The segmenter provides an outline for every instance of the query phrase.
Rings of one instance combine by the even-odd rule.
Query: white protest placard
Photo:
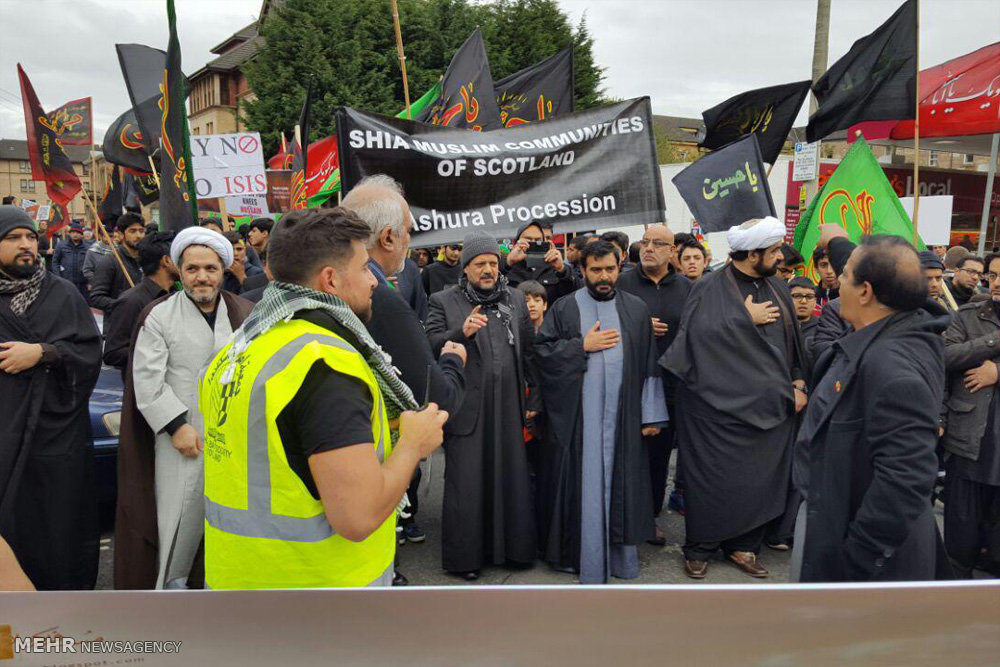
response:
[[[266,195],[246,195],[235,197],[226,197],[226,206],[228,214],[235,216],[242,216],[265,217],[270,216],[270,212],[268,208]]]
[[[819,159],[819,154],[820,142],[817,141],[812,143],[796,142],[795,149],[793,167],[793,180],[798,182],[811,181],[817,178]]]
[[[35,215],[35,220],[38,222],[46,222],[49,220],[51,209],[51,205],[39,205],[37,211]]]
[[[197,199],[205,199],[267,193],[267,183],[261,142],[258,132],[191,136],[191,153]]]
[[[953,195],[942,195],[938,196],[920,196],[919,216],[917,224],[919,235],[926,245],[950,245],[950,235],[952,223],[953,203]],[[905,197],[899,200],[912,221],[914,197]]]

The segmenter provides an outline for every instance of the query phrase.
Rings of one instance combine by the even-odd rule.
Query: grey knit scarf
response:
[[[39,262],[33,274],[26,278],[13,278],[0,269],[0,294],[14,294],[10,304],[11,310],[18,316],[23,315],[39,295],[46,271],[44,262]]]

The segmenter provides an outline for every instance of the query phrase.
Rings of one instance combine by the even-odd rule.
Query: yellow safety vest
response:
[[[326,517],[322,503],[311,495],[299,476],[290,468],[275,420],[299,390],[310,368],[319,360],[331,368],[365,382],[373,398],[371,420],[376,454],[381,462],[391,453],[391,438],[382,395],[373,373],[361,355],[347,341],[326,329],[299,319],[279,324],[253,340],[235,362],[231,383],[219,382],[227,371],[229,344],[211,361],[200,382],[199,403],[205,422],[204,453],[205,468],[204,489],[206,508],[205,543],[205,586],[215,589],[291,588],[310,587],[359,587],[374,583],[392,567],[395,551],[395,514],[391,514],[374,533],[361,542],[353,542],[335,534]]]

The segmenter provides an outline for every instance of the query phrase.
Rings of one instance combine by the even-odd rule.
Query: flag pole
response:
[[[96,226],[104,235],[104,239],[109,246],[127,281],[130,287],[134,287],[135,283],[126,269],[124,264],[110,235],[104,225],[98,222]],[[95,219],[100,220],[98,212],[88,197],[84,197],[85,202],[91,206]]]
[[[398,56],[400,63],[403,80],[403,85],[404,97],[407,113],[407,119],[412,119],[411,112],[407,73],[405,61],[404,49],[401,34],[401,29],[399,17],[397,0],[390,0],[391,2],[393,20]]]
[[[916,41],[915,58],[915,84],[916,94],[914,134],[914,197],[912,221],[913,225],[913,244],[915,248],[919,245],[918,223],[919,209],[919,160],[920,112],[919,108],[920,100],[919,31],[920,22],[919,18],[920,6],[919,0],[916,0],[916,24],[915,37]]]
[[[159,189],[161,188],[160,179],[153,160],[151,156],[147,156],[150,167],[158,188]]]

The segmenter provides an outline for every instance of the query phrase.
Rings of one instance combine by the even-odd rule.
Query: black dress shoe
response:
[[[395,587],[408,586],[409,582],[407,577],[400,572],[399,571],[395,571],[392,583],[392,586]]]
[[[457,573],[456,574],[466,581],[474,581],[480,578],[480,570],[473,570],[465,572]]]

